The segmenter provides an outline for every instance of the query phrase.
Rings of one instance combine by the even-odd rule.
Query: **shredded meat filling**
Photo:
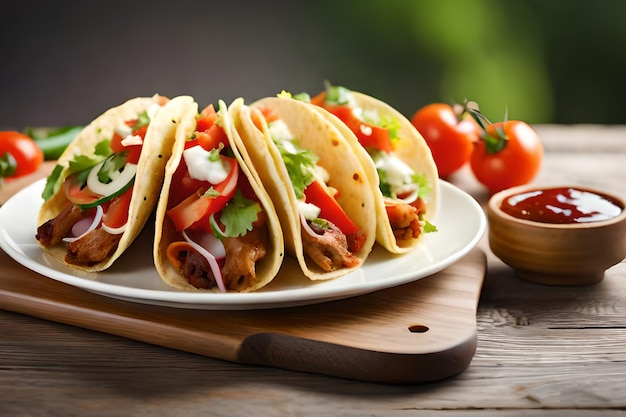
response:
[[[79,265],[92,265],[104,261],[114,253],[121,238],[122,234],[110,234],[101,228],[97,228],[87,234],[80,239],[73,242],[68,242],[67,247],[68,251],[65,258],[66,262]]]
[[[265,224],[263,227],[257,227],[247,233],[243,236],[235,238],[225,238],[223,242],[226,252],[225,264],[222,270],[224,276],[226,287],[233,290],[241,290],[253,286],[256,282],[256,272],[255,268],[256,262],[263,258],[266,254],[267,240],[267,228]]]
[[[37,228],[36,239],[41,242],[44,246],[54,246],[60,243],[64,237],[69,236],[72,226],[82,218],[84,214],[80,207],[69,203],[57,216],[45,222]]]
[[[181,270],[179,271],[188,281],[193,286],[200,289],[209,289],[217,286],[215,278],[211,271],[208,261],[204,257],[194,250],[187,251],[181,251],[178,256],[181,263]]]
[[[225,252],[225,259],[221,270],[226,288],[230,290],[241,291],[253,286],[257,281],[256,268],[256,263],[266,256],[268,244],[268,230],[266,224],[260,224],[243,236],[226,238],[223,241]],[[178,252],[176,258],[179,263],[178,270],[194,288],[209,289],[217,286],[216,279],[206,258],[192,248]]]
[[[399,246],[403,246],[409,244],[410,241],[418,238],[421,233],[421,225],[419,219],[419,213],[418,209],[411,205],[405,203],[395,202],[391,203],[387,201],[386,206],[386,210],[394,235]]]
[[[342,233],[340,229],[334,225],[330,224],[327,228],[321,228],[317,227],[313,224],[309,223],[309,227],[313,230],[314,234],[310,234],[303,228],[302,233],[304,252],[316,264],[326,272],[330,272],[343,267],[354,267],[359,265],[360,259],[352,254],[349,250],[346,236]]]

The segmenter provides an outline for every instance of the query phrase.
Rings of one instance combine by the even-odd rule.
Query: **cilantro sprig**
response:
[[[296,145],[297,150],[294,152],[286,147],[281,141],[274,141],[280,153],[288,172],[289,177],[297,199],[301,199],[304,195],[304,189],[314,181],[313,171],[318,160],[318,157],[311,150],[298,148],[296,141],[292,140],[291,143]]]
[[[263,210],[258,202],[245,198],[239,189],[237,190],[233,197],[221,211],[220,221],[224,226],[223,231],[218,224],[212,214],[210,221],[211,227],[214,235],[221,239],[228,237],[235,237],[242,236],[253,229],[253,224],[258,220],[258,214]]]
[[[57,164],[47,179],[42,195],[43,199],[47,200],[58,192],[65,177],[77,172],[85,172],[85,181],[89,169],[103,160],[113,153],[110,144],[110,140],[104,140],[96,144],[93,154],[87,155],[77,155],[71,160],[68,163],[67,169],[62,165]]]

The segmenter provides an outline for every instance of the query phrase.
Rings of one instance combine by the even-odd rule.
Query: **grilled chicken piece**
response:
[[[92,265],[101,262],[114,253],[121,238],[122,234],[110,234],[101,228],[97,228],[87,234],[78,240],[67,244],[68,251],[65,258],[66,262],[77,265]]]
[[[47,221],[38,227],[37,230],[36,239],[41,242],[44,246],[54,246],[62,241],[63,238],[70,235],[71,228],[83,217],[84,213],[80,207],[69,203],[57,216]]]
[[[309,227],[314,233],[312,234],[307,232],[304,226],[302,232],[304,252],[308,256],[327,273],[343,267],[351,268],[359,265],[360,261],[358,257],[354,256],[348,249],[348,245],[346,237],[341,230],[331,223],[325,228],[320,228],[309,222]]]

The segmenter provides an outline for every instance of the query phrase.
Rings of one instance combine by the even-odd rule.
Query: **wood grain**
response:
[[[23,416],[207,416],[407,416],[422,415],[440,417],[470,416],[541,417],[625,416],[626,410],[626,263],[622,262],[609,270],[601,283],[584,287],[552,287],[522,281],[493,255],[484,239],[479,246],[487,256],[488,272],[484,281],[476,316],[478,330],[476,351],[469,367],[457,376],[428,384],[384,385],[262,366],[250,366],[138,342],[125,338],[0,310],[0,415]],[[536,126],[546,150],[543,166],[535,184],[576,184],[599,188],[626,197],[626,126]],[[489,196],[466,168],[452,177],[453,182],[484,204]]]
[[[0,305],[3,309],[122,336],[145,342],[236,362],[264,365],[371,381],[397,383],[432,381],[460,373],[467,368],[476,349],[476,327],[475,314],[487,260],[481,250],[476,250],[456,264],[430,277],[402,286],[350,299],[294,308],[244,311],[207,311],[147,305],[118,300],[83,291],[36,274],[14,262],[4,253],[0,254]]]

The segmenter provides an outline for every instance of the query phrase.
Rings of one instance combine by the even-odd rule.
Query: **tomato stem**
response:
[[[498,153],[506,147],[507,139],[504,129],[504,123],[499,123],[494,125],[488,118],[481,113],[477,103],[466,100],[465,99],[464,106],[465,111],[470,114],[479,125],[482,132],[479,137],[479,139],[485,142],[485,148],[488,153],[493,155]],[[495,135],[491,135],[488,131],[490,126],[495,133]],[[505,122],[508,116],[508,107],[505,113]]]

